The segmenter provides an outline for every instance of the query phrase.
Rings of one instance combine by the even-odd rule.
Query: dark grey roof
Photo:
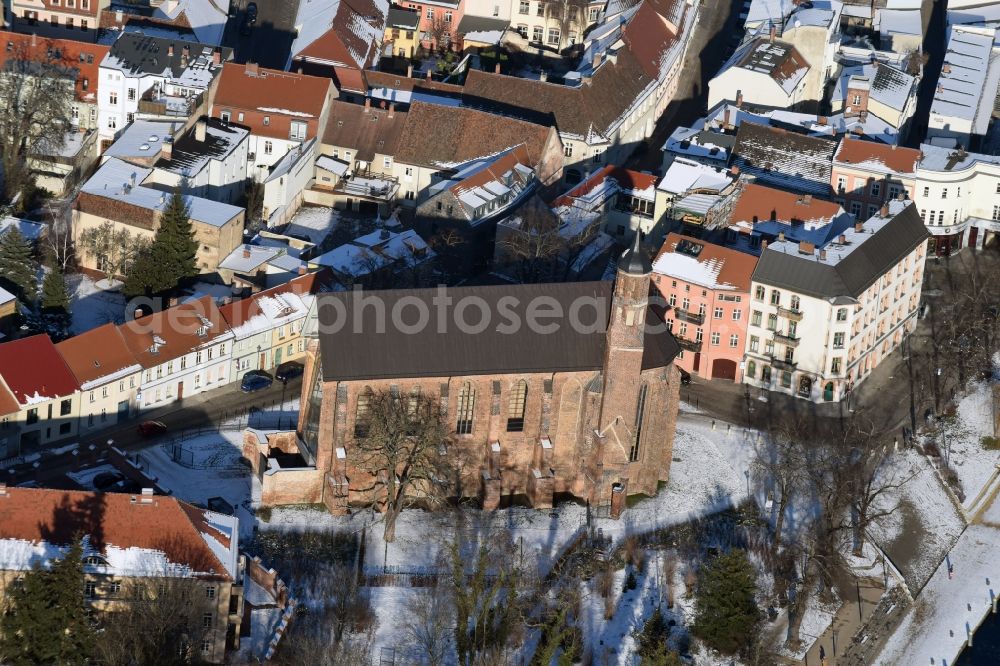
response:
[[[820,298],[858,297],[879,278],[927,239],[929,235],[915,205],[910,204],[835,264],[818,261],[811,255],[807,256],[779,251],[770,246],[763,251],[752,276],[753,281]]]
[[[621,255],[617,264],[619,269],[627,273],[635,275],[644,275],[650,273],[652,268],[647,252],[641,247],[641,233],[637,231],[634,237],[632,246]]]
[[[779,128],[744,120],[739,126],[736,136],[733,164],[762,181],[775,186],[794,191],[822,195],[829,193],[833,158],[839,142],[823,137],[813,137]]]
[[[389,9],[387,20],[387,27],[403,28],[407,29],[416,30],[420,21],[420,13],[416,11],[399,7],[393,6]]]
[[[477,16],[467,14],[462,17],[459,23],[458,30],[459,34],[466,34],[472,32],[503,31],[510,25],[510,21],[493,17]]]
[[[453,288],[443,292],[436,289],[336,292],[317,295],[324,381],[419,377],[441,377],[517,373],[558,372],[601,370],[604,358],[607,318],[610,314],[613,282],[580,282],[524,285],[501,285]],[[653,333],[647,332],[642,369],[667,366],[680,349],[652,307],[647,313],[648,324],[660,323]],[[536,317],[541,325],[558,324],[555,332],[534,331],[526,325],[528,305],[533,302],[549,313],[557,303],[562,310],[562,317]],[[426,309],[430,319],[422,330],[410,333],[391,325],[393,307],[398,307],[404,327],[418,322],[418,306]],[[484,305],[491,314],[489,324],[480,332],[458,330],[455,314],[461,301],[463,319],[475,325],[481,320]],[[585,325],[593,321],[595,309],[604,317],[600,325],[581,331],[571,326],[570,305],[577,301],[584,303],[574,316]],[[361,305],[359,296],[382,303],[385,327],[377,327],[378,313],[373,305]],[[442,293],[452,300],[446,307],[433,300]],[[445,314],[443,332],[438,332],[439,313]],[[509,324],[516,319],[522,325],[515,327]]]
[[[231,57],[232,49],[228,47],[216,47],[185,39],[155,37],[137,33],[124,32],[112,45],[105,63],[110,64],[116,60],[123,70],[134,73],[162,74],[168,66],[173,78],[179,78],[188,67],[183,66],[184,54],[184,47],[188,47],[188,66],[194,63],[197,58],[204,57],[205,53],[217,50],[221,53],[221,61],[225,62]],[[212,67],[212,71],[221,71],[221,65]],[[169,55],[171,46],[174,54]]]

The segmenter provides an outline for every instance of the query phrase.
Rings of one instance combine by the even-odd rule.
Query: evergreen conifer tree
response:
[[[760,611],[755,599],[756,589],[756,574],[744,551],[735,549],[712,559],[700,575],[696,601],[696,616],[693,633],[711,647],[725,654],[744,652],[754,640],[760,619]]]
[[[153,255],[162,262],[168,276],[173,283],[172,288],[182,280],[197,274],[196,255],[198,247],[190,220],[189,209],[179,191],[175,190],[161,218],[159,227],[153,241]]]
[[[33,257],[31,244],[15,226],[0,236],[0,284],[18,298],[26,306],[33,306],[37,291],[37,274],[38,266]]]
[[[8,591],[7,605],[0,621],[0,663],[22,666],[41,664],[56,664],[71,666],[86,664],[93,650],[93,630],[86,614],[81,542],[76,541],[63,558],[52,563],[49,570],[37,566],[23,576],[23,581]]]
[[[42,320],[45,330],[54,338],[58,340],[68,337],[72,321],[70,307],[70,298],[64,275],[57,264],[46,275],[43,281],[40,302]]]

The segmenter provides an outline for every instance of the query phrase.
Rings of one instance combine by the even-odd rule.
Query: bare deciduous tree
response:
[[[49,260],[65,274],[72,268],[74,261],[74,243],[72,225],[72,203],[70,198],[56,202],[50,202],[46,205],[49,215],[50,223],[45,239],[45,251]]]
[[[408,605],[408,616],[403,628],[410,643],[425,656],[428,662],[433,665],[445,663],[446,658],[453,648],[454,626],[454,616],[449,597],[435,587],[425,591],[421,591],[413,597]]]
[[[96,227],[88,228],[81,233],[79,241],[81,248],[88,254],[96,258],[98,269],[105,273],[108,279],[124,276],[133,260],[149,245],[148,241],[138,234],[134,235],[126,229],[117,227],[114,223],[107,221]]]
[[[446,496],[450,468],[446,449],[451,440],[451,430],[444,419],[437,402],[430,397],[415,393],[403,396],[392,390],[367,393],[362,399],[366,401],[363,413],[360,407],[355,430],[354,444],[358,452],[357,466],[372,476],[372,492],[377,500],[384,505],[385,519],[384,541],[394,541],[396,520],[407,503],[419,497],[423,502],[438,503]]]
[[[8,53],[0,75],[0,159],[3,169],[3,198],[8,199],[23,189],[30,179],[29,159],[33,156],[53,154],[65,144],[66,133],[72,129],[71,107],[73,99],[76,71],[71,60],[58,48],[38,48],[19,43]]]
[[[761,439],[755,448],[755,455],[752,465],[756,478],[772,495],[773,506],[774,534],[773,549],[776,553],[780,548],[785,517],[793,497],[799,489],[805,475],[802,443],[806,430],[801,423],[796,421]]]
[[[571,272],[574,262],[596,236],[600,226],[598,221],[577,225],[570,224],[566,225],[536,197],[525,204],[508,222],[498,227],[497,250],[499,267],[520,282],[529,283],[566,280]]]

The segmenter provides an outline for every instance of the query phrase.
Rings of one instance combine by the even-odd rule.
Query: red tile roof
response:
[[[26,58],[34,60],[44,60],[50,56],[61,65],[76,70],[76,80],[75,91],[77,100],[81,101],[96,102],[96,97],[100,64],[109,51],[109,46],[66,39],[47,38],[4,31],[0,31],[0,68],[11,58]],[[58,60],[54,59],[57,50],[59,54]]]
[[[231,327],[240,326],[262,312],[259,303],[261,298],[287,293],[294,293],[300,295],[318,292],[330,278],[329,270],[326,270],[298,277],[284,284],[257,293],[251,296],[220,306],[219,311]]]
[[[339,84],[340,89],[362,94],[366,94],[368,89],[361,71],[355,68],[334,66],[334,74]]]
[[[675,233],[670,233],[656,256],[657,261],[663,256],[675,253],[678,245],[683,241],[702,246],[696,258],[699,263],[712,265],[713,269],[717,267],[716,283],[720,285],[731,285],[743,292],[749,292],[752,274],[758,260],[755,256],[698,239]],[[673,275],[668,271],[663,273],[679,279],[685,279],[683,274]],[[654,259],[654,272],[657,272],[657,263]]]
[[[860,140],[844,137],[840,144],[834,157],[835,162],[847,165],[857,166],[862,165],[866,162],[875,162],[898,174],[914,174],[920,157],[920,150],[883,144],[871,141]]]
[[[661,76],[661,62],[664,54],[678,39],[678,26],[671,21],[683,15],[683,0],[647,0],[641,4],[623,32],[623,40],[647,75],[654,80]]]
[[[223,111],[230,111],[232,122],[249,127],[254,134],[288,139],[292,120],[306,120],[309,125],[308,139],[316,136],[318,123],[333,85],[331,79],[228,62],[223,67],[213,105],[212,117],[219,117]],[[244,111],[244,120],[237,120],[239,111]],[[264,115],[268,116],[268,125],[264,124]]]
[[[72,395],[79,387],[77,380],[47,335],[41,334],[0,344],[0,375],[19,404],[23,406],[35,401]]]
[[[78,381],[82,384],[108,376],[125,369],[138,363],[115,324],[109,323],[70,338],[57,344],[56,348]]]
[[[745,185],[733,209],[729,223],[761,221],[772,219],[789,223],[793,221],[799,222],[822,221],[828,222],[842,212],[840,205],[830,201],[819,199],[810,195],[792,193],[756,184],[752,183]]]
[[[229,536],[210,525],[204,511],[172,497],[156,496],[148,504],[127,493],[101,493],[17,487],[6,489],[6,496],[0,496],[0,539],[14,539],[48,543],[61,546],[69,545],[78,534],[89,535],[91,548],[107,553],[106,546],[147,549],[163,552],[171,563],[184,565],[213,579],[230,580],[226,567],[205,540],[205,536],[216,539],[223,548],[230,549]]]
[[[119,326],[119,330],[132,353],[143,368],[151,368],[206,346],[229,332],[229,327],[212,298],[206,296],[200,299],[148,315]],[[202,318],[210,325],[204,337],[197,334],[203,322]],[[156,337],[164,343],[152,352]]]

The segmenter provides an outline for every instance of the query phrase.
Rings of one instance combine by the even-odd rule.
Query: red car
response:
[[[143,437],[151,437],[161,435],[167,431],[167,426],[161,422],[157,421],[146,421],[138,425],[138,433]]]

